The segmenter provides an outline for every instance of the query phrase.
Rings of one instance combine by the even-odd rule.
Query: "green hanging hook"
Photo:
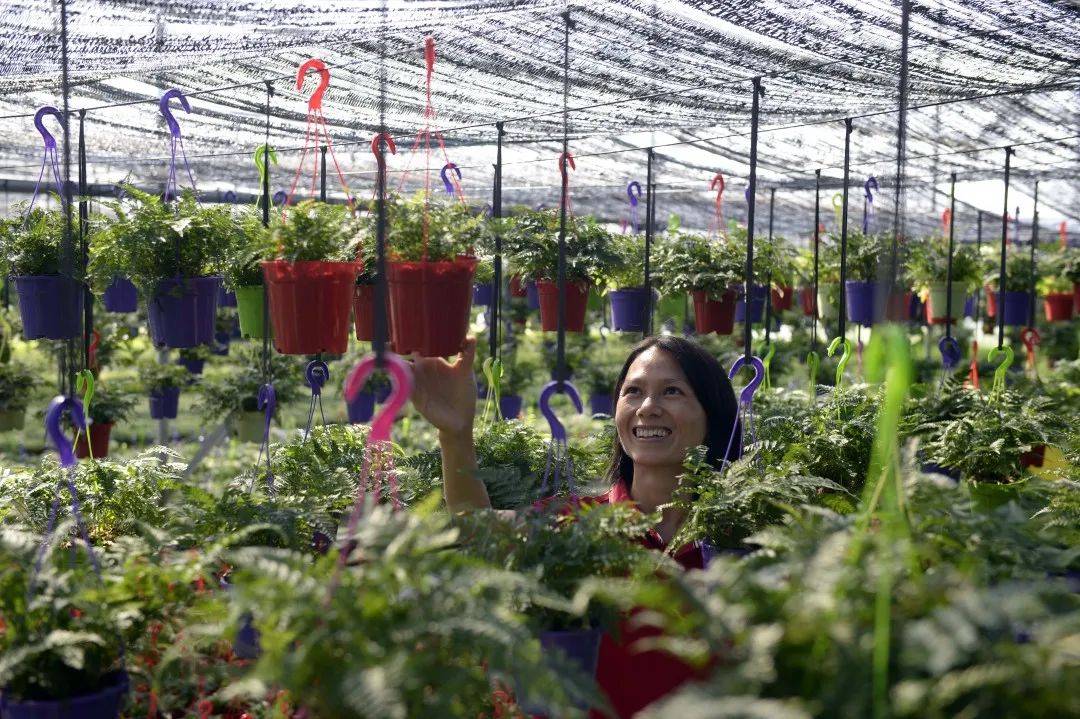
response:
[[[837,191],[832,198],[832,205],[834,210],[835,222],[835,231],[839,232],[842,226],[843,212],[843,194]]]
[[[832,357],[842,344],[843,350],[837,368],[835,378],[835,385],[838,389],[841,386],[844,372],[852,354],[852,344],[850,340],[846,338],[837,337],[832,340],[827,349],[827,356]]]
[[[81,393],[84,412],[89,415],[90,406],[95,390],[95,379],[92,372],[88,369],[83,369],[76,374],[75,388],[77,393]]]
[[[767,389],[771,387],[770,364],[772,358],[775,354],[776,349],[774,345],[770,344],[766,353],[762,359],[762,363],[764,368],[764,374],[763,387]]]
[[[487,382],[487,395],[482,422],[487,424],[489,413],[494,402],[494,420],[502,419],[500,404],[500,386],[503,373],[503,365],[501,360],[489,357],[483,361],[482,370]]]
[[[269,155],[270,162],[275,165],[278,164],[278,160],[275,149],[265,143],[258,146],[254,152],[253,159],[258,171],[260,192],[260,197],[264,186],[267,170],[265,163],[265,155]]]
[[[820,364],[820,356],[816,351],[812,350],[807,354],[806,361],[809,378],[809,392],[812,400],[816,397],[818,380],[817,381]]]
[[[999,356],[1003,356],[1004,358],[994,371],[993,388],[993,393],[999,393],[1003,391],[1005,387],[1006,375],[1007,371],[1014,361],[1014,352],[1012,348],[1008,346],[1002,347],[995,347],[990,350],[988,354],[988,359],[991,363]]]

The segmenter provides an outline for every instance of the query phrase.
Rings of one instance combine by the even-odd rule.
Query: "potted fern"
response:
[[[271,244],[275,249],[275,259],[262,263],[270,306],[269,310],[275,348],[283,354],[343,354],[348,346],[349,318],[356,277],[361,265],[355,260],[357,227],[346,206],[309,201],[300,203],[286,212],[284,219],[271,229]]]
[[[12,276],[18,296],[24,338],[61,340],[79,337],[82,331],[83,288],[80,274],[64,274],[63,269],[62,249],[66,223],[63,211],[37,208],[26,211],[24,204],[16,209],[21,218],[13,218],[0,222],[0,250],[8,273]]]
[[[985,277],[987,288],[987,316],[992,318],[997,317],[997,311],[1003,311],[1004,324],[1010,326],[1027,326],[1030,312],[1030,290],[1034,277],[1034,269],[1030,259],[1017,249],[1007,254],[1005,284],[1003,298],[999,296],[1000,288],[1000,265],[995,264]]]
[[[981,277],[979,258],[971,247],[962,245],[954,249],[952,267],[951,315],[946,312],[948,301],[948,246],[945,239],[937,237],[931,237],[910,247],[907,258],[907,272],[912,284],[912,289],[924,298],[927,321],[932,324],[955,323],[963,316],[966,296],[978,287]]]
[[[503,375],[500,381],[499,407],[501,416],[507,420],[515,419],[520,416],[524,401],[524,393],[536,385],[541,363],[534,357],[518,350],[503,358]]]
[[[261,340],[264,335],[264,275],[260,262],[270,255],[271,249],[268,231],[255,211],[250,210],[242,213],[238,218],[240,230],[236,235],[237,242],[230,248],[224,267],[224,286],[234,293],[240,327],[241,336]]]
[[[180,349],[178,352],[177,364],[182,365],[192,376],[197,376],[202,374],[205,364],[211,354],[210,350],[205,344],[193,347]]]
[[[124,314],[138,311],[138,290],[129,278],[119,276],[114,278],[103,291],[102,300],[106,312]]]
[[[1041,274],[1037,281],[1037,290],[1043,297],[1044,314],[1048,322],[1064,322],[1072,319],[1074,312],[1074,283],[1068,274],[1070,257],[1064,248],[1041,256],[1039,263]]]
[[[79,458],[102,458],[108,456],[111,433],[113,426],[127,418],[135,403],[135,398],[126,392],[107,388],[99,382],[87,413],[88,425],[86,433],[79,433],[74,446],[75,456]]]
[[[260,352],[255,348],[248,348],[239,357],[239,364],[235,371],[214,379],[205,379],[202,383],[202,393],[195,409],[207,423],[224,421],[230,423],[240,440],[246,442],[262,442],[265,426],[265,412],[258,407],[258,394],[265,381],[263,377]],[[275,416],[280,414],[281,408],[299,397],[301,391],[299,378],[303,376],[303,367],[295,358],[271,353],[269,360],[269,376],[275,390],[276,399]]]
[[[375,298],[375,291],[377,263],[374,228],[361,224],[361,230],[357,237],[361,267],[357,276],[352,302],[353,318],[356,340],[370,342],[374,340]],[[388,318],[384,306],[384,317]]]
[[[152,419],[173,419],[177,418],[179,399],[182,387],[189,383],[190,379],[188,370],[183,366],[172,364],[160,364],[156,362],[146,362],[139,367],[139,376],[142,384],[149,395],[150,415]]]
[[[3,357],[5,350],[0,350],[0,431],[22,430],[24,426],[26,409],[30,401],[30,396],[34,388],[39,382],[38,378],[26,365],[10,361],[10,357]]]
[[[607,295],[611,305],[612,330],[624,332],[643,332],[646,326],[650,307],[649,296],[644,286],[644,238],[638,234],[613,235],[619,259],[618,264],[609,268],[611,289]],[[656,300],[656,293],[654,288],[652,299]]]
[[[116,216],[111,219],[95,218],[91,237],[89,269],[96,288],[103,289],[118,276],[129,277],[146,298],[151,339],[156,347],[182,348],[213,342],[218,295],[221,279],[219,273],[228,248],[234,244],[237,227],[228,209],[222,206],[200,206],[193,193],[185,191],[176,202],[166,202],[156,196],[126,186],[126,199],[106,203]]]
[[[734,244],[711,239],[707,236],[669,230],[668,235],[656,250],[657,275],[666,294],[691,293],[693,300],[696,333],[703,334],[714,332],[723,335],[732,334],[734,327],[736,289],[743,275],[743,258]]]

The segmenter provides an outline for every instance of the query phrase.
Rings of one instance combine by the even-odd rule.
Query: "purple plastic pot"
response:
[[[116,313],[127,313],[136,312],[138,308],[138,294],[135,286],[129,279],[122,277],[116,277],[105,290],[102,298],[103,304],[107,312]]]
[[[149,399],[150,414],[152,419],[176,419],[178,412],[178,404],[181,391],[179,387],[167,387],[154,390],[150,390]]]
[[[150,333],[153,344],[157,347],[182,348],[211,343],[214,339],[218,291],[221,281],[219,275],[189,278],[176,278],[163,281],[148,302],[148,314]]]
[[[997,306],[1003,313],[1004,324],[1008,326],[1027,326],[1030,312],[1030,294],[1022,291],[1004,291],[1004,302],[998,300]],[[999,293],[993,292],[996,299]]]
[[[205,360],[201,359],[190,359],[178,358],[177,363],[185,367],[191,375],[201,375],[203,371],[205,363]]]
[[[473,289],[473,306],[490,306],[493,301],[493,283],[484,283],[480,284],[474,284]]]
[[[237,300],[235,292],[229,291],[224,288],[224,286],[219,287],[218,302],[218,307],[229,307],[233,308],[237,307]]]
[[[528,310],[538,310],[540,307],[539,290],[535,281],[530,280],[526,284],[526,299]]]
[[[19,701],[8,698],[6,693],[0,693],[0,715],[5,719],[60,719],[69,717],[73,719],[114,719],[119,716],[121,707],[128,693],[129,681],[126,672],[118,672],[110,677],[107,686],[93,693],[63,700],[37,700]]]
[[[14,280],[19,300],[19,306],[23,327],[23,337],[28,340],[40,339],[61,340],[76,338],[82,334],[83,304],[83,286],[73,279],[58,275],[43,275],[39,276],[15,276]]]
[[[649,301],[649,295],[645,288],[624,288],[610,292],[608,296],[611,302],[612,320],[612,326],[615,331],[630,332],[640,332],[644,330],[647,323]]]
[[[965,300],[963,313],[965,317],[973,318],[975,310],[975,295],[968,295]]]
[[[389,397],[392,391],[392,386],[389,384],[379,384],[374,391],[374,394],[376,403],[381,404],[385,402]]]
[[[499,397],[499,404],[500,412],[503,418],[508,420],[517,418],[521,412],[523,404],[523,398],[518,395],[504,395]]]
[[[600,414],[605,415],[613,415],[614,411],[614,403],[612,395],[608,393],[593,393],[589,398],[590,412],[594,415]]]
[[[845,281],[845,304],[848,321],[868,327],[874,325],[875,306],[877,283],[872,281],[849,281]]]
[[[762,285],[752,285],[751,290],[749,314],[749,321],[752,323],[762,323],[764,316],[764,312],[767,293],[767,288]],[[747,317],[746,306],[744,299],[740,299],[736,302],[735,313],[735,322],[745,322]]]
[[[347,403],[347,412],[349,423],[358,424],[369,422],[372,418],[374,414],[376,399],[374,393],[361,390],[355,397],[353,401]]]

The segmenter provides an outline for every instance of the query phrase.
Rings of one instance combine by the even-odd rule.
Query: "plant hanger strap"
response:
[[[179,148],[190,183],[193,191],[197,191],[195,180],[186,155],[179,125],[171,110],[170,103],[173,98],[177,99],[185,112],[191,113],[191,105],[181,90],[173,88],[166,91],[162,96],[159,102],[159,111],[165,119],[170,132],[170,159],[165,191],[165,201],[178,198],[178,189],[176,165],[177,148]]]
[[[257,398],[257,407],[264,412],[264,430],[258,458],[255,467],[261,465],[263,456],[265,451],[267,476],[266,480],[268,494],[272,497],[274,493],[274,479],[272,469],[269,441],[271,424],[276,408],[276,391],[272,383],[268,382],[260,387]],[[254,479],[251,487],[254,488]]]
[[[709,190],[716,190],[716,194],[714,202],[714,230],[717,235],[727,239],[727,234],[726,227],[723,222],[722,209],[722,202],[725,185],[725,178],[721,173],[717,172],[711,180],[709,186]]]
[[[40,191],[47,163],[51,168],[54,182],[63,206],[67,205],[67,196],[61,179],[55,138],[44,126],[43,121],[44,115],[50,115],[56,118],[62,127],[66,127],[65,119],[59,110],[52,106],[44,106],[38,109],[34,117],[34,125],[43,138],[44,149],[41,166],[32,197],[28,206],[24,222],[25,227]],[[49,184],[46,180],[46,189]]]
[[[312,148],[312,178],[309,193],[310,198],[314,199],[319,176],[320,140],[325,141],[324,152],[328,150],[341,186],[345,193],[347,205],[354,209],[354,201],[343,172],[336,158],[322,107],[323,98],[330,82],[330,73],[323,61],[316,58],[309,58],[298,67],[296,82],[296,91],[301,91],[309,74],[316,73],[320,76],[315,90],[308,100],[307,119],[304,144],[294,177],[284,202],[286,206],[291,205],[301,176],[309,149]]]
[[[630,223],[633,234],[637,235],[639,231],[638,210],[639,202],[642,195],[642,189],[640,183],[635,180],[627,184],[627,194],[629,199],[630,209]]]
[[[864,196],[866,203],[863,219],[862,230],[864,234],[868,234],[873,218],[874,213],[873,200],[873,191],[879,190],[879,183],[875,176],[870,175],[864,183]]]
[[[544,473],[540,491],[544,494],[557,492],[560,486],[562,464],[566,464],[566,481],[571,497],[576,498],[577,494],[574,479],[573,463],[569,451],[566,429],[550,406],[551,398],[558,393],[568,396],[578,414],[583,414],[583,405],[579,392],[570,381],[555,380],[548,383],[542,388],[539,398],[538,407],[548,423],[552,439],[548,446]]]

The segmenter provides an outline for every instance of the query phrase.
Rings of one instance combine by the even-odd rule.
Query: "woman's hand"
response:
[[[452,363],[442,358],[426,358],[414,353],[412,357],[414,387],[412,394],[412,400],[416,410],[442,433],[453,435],[467,435],[471,441],[477,398],[477,389],[473,369],[476,347],[476,338],[470,337],[465,340],[462,351]]]

